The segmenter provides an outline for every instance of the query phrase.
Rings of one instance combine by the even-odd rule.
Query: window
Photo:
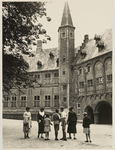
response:
[[[79,83],[79,87],[82,88],[84,87],[84,81],[80,82]]]
[[[46,95],[48,96],[45,96],[45,107],[50,107],[50,95]]]
[[[94,85],[93,84],[93,80],[88,80],[87,82],[88,86]]]
[[[88,72],[91,72],[91,66],[88,66],[87,69]]]
[[[40,78],[40,74],[37,75],[36,73],[35,78],[41,79]]]
[[[96,79],[96,83],[99,84],[103,83],[103,78],[101,77],[97,78]]]
[[[54,77],[59,77],[59,73],[54,73]]]
[[[45,74],[45,78],[50,78],[50,74]]]
[[[11,99],[7,96],[5,96],[4,99],[3,103],[3,107],[8,107],[8,101]]]
[[[50,73],[46,74],[45,73],[45,77],[44,84],[51,84],[51,77]]]
[[[12,97],[11,107],[16,107],[16,101],[17,97],[15,96],[16,97]]]
[[[34,107],[40,107],[40,96],[34,96]]]
[[[40,74],[38,74],[38,79],[40,79]]]
[[[67,100],[66,96],[65,98],[64,96],[63,101],[66,102]]]
[[[64,63],[66,59],[65,60],[65,56],[63,56],[63,63]]]
[[[26,107],[26,96],[21,96],[21,107]]]
[[[37,75],[35,75],[35,78],[37,78]]]
[[[63,75],[65,75],[65,70],[63,70]]]
[[[80,103],[77,103],[77,115],[80,115],[81,106]]]
[[[79,69],[79,74],[82,74],[82,69],[83,68]]]
[[[53,82],[54,80],[54,84],[58,84],[59,82],[59,78],[54,78]]]
[[[65,37],[65,32],[63,32],[62,35],[62,37]]]
[[[53,79],[54,83],[54,84],[58,84],[59,82],[59,73],[54,73],[54,81]]]
[[[59,67],[59,57],[56,61],[57,63],[57,67]]]
[[[54,95],[54,107],[59,107],[59,95]]]
[[[24,83],[23,88],[26,88],[26,85]]]
[[[72,33],[70,33],[70,37],[72,37]]]
[[[107,82],[112,82],[112,74],[108,75],[107,76]]]
[[[67,90],[67,85],[63,85],[63,90]]]

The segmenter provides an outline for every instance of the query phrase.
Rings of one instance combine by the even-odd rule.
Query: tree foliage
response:
[[[14,80],[15,82],[15,86],[19,87],[21,83],[24,82],[29,85],[30,83],[30,79],[28,75],[27,70],[29,67],[28,63],[23,59],[22,54],[31,56],[32,58],[34,55],[28,50],[30,50],[32,45],[36,45],[36,39],[40,39],[39,38],[40,35],[44,35],[43,43],[46,43],[47,40],[51,40],[51,39],[47,34],[46,30],[44,28],[43,30],[43,25],[39,22],[39,18],[45,16],[47,20],[48,21],[52,20],[47,16],[44,2],[3,2],[2,5],[2,9],[3,29],[3,46],[2,44],[3,52],[3,90],[5,91],[9,91],[14,85]]]

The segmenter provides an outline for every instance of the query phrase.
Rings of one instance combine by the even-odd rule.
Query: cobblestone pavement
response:
[[[3,135],[2,148],[5,149],[11,149],[16,148],[14,149],[30,148],[28,149],[35,148],[47,148],[54,149],[52,148],[61,149],[59,148],[64,149],[70,148],[73,149],[83,148],[87,149],[92,148],[105,148],[107,149],[112,148],[113,143],[112,138],[112,126],[110,125],[98,125],[92,124],[91,127],[91,135],[92,143],[85,143],[85,136],[83,132],[82,124],[80,123],[77,124],[77,136],[76,134],[77,140],[71,139],[66,140],[68,141],[55,141],[54,138],[54,130],[52,125],[50,135],[50,141],[44,141],[46,140],[39,138],[38,140],[37,135],[37,123],[36,121],[32,121],[31,139],[25,139],[23,138],[23,134],[22,121],[20,120],[15,120],[3,119],[2,123],[3,131]],[[60,128],[59,134],[59,138],[61,138],[61,134],[62,134],[61,130],[61,126]],[[68,137],[68,134],[67,135]]]

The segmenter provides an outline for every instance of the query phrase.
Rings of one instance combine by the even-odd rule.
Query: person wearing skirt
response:
[[[72,111],[73,109],[73,107],[70,107],[69,110],[67,122],[68,126],[67,133],[68,131],[69,135],[68,139],[69,139],[73,138],[71,137],[71,133],[73,133],[74,137],[75,140],[77,138],[75,137],[76,131],[76,127],[77,121],[77,117],[76,113]]]
[[[41,138],[43,138],[44,128],[44,121],[45,115],[44,108],[41,108],[39,112],[38,113],[37,117],[38,127],[38,139],[40,135],[41,133]]]
[[[51,126],[49,125],[52,125],[51,121],[48,114],[46,114],[46,118],[44,120],[44,128],[45,136],[45,140],[49,140],[49,133],[51,130]]]
[[[31,114],[29,110],[31,109],[28,107],[26,107],[26,111],[24,112],[23,117],[24,118],[23,121],[23,126],[24,138],[30,138],[30,136],[29,136],[32,125],[31,118]]]

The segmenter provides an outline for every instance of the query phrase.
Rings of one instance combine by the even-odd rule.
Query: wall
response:
[[[78,119],[81,120],[83,119],[83,112],[84,112],[86,107],[90,105],[93,110],[95,116],[96,111],[95,109],[99,102],[104,101],[108,103],[112,108],[112,80],[108,81],[107,76],[112,74],[112,52],[110,52],[103,55],[97,57],[86,62],[74,66],[74,73],[73,78],[74,76],[74,82],[73,82],[75,89],[75,93],[74,93],[76,101],[76,105],[77,109],[76,111],[78,116]],[[87,80],[91,80],[89,79],[93,79],[93,84],[90,86],[88,86]],[[79,82],[82,82],[80,81],[84,81],[84,87],[82,88],[79,87]],[[98,77],[102,77],[102,82],[98,83],[97,82],[97,78],[100,78]],[[91,71],[89,72],[87,72],[87,66],[91,65]],[[83,73],[81,74],[79,74],[79,69],[81,68],[83,69]],[[78,102],[80,105],[80,107],[77,107]]]

